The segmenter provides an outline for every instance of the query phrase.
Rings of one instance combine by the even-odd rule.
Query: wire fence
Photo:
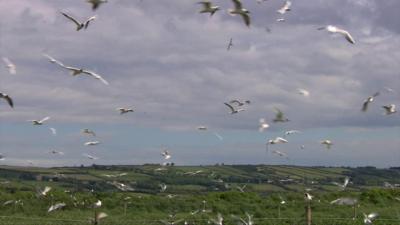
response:
[[[0,216],[0,225],[86,225],[95,224],[93,220],[89,219],[66,219],[30,217],[6,216]],[[307,225],[305,218],[253,218],[254,225]],[[97,223],[100,225],[157,225],[163,224],[160,220],[142,219],[135,220],[115,219],[108,217]],[[355,219],[347,218],[313,218],[312,225],[364,225],[363,219],[359,218]],[[372,223],[375,225],[400,225],[400,219],[390,218],[381,218],[376,220]],[[183,224],[186,220],[187,224],[206,225],[214,224],[207,219],[188,219],[174,224],[178,225]],[[230,219],[226,219],[223,225],[238,225],[237,221]]]

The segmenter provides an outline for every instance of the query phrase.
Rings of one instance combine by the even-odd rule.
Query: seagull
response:
[[[232,15],[237,15],[235,14],[241,15],[244,21],[247,26],[250,26],[250,18],[248,14],[251,13],[248,10],[243,8],[240,0],[232,0],[233,4],[234,2],[235,9],[229,9],[228,13],[229,12]]]
[[[34,126],[35,125],[43,125],[44,122],[50,119],[50,117],[46,116],[48,117],[46,117],[41,120],[28,120],[28,122],[32,122]]]
[[[134,187],[133,189],[130,185],[128,185],[114,181],[112,182],[107,182],[110,184],[114,186],[118,189],[125,192],[128,191],[134,191]]]
[[[162,157],[163,155],[165,160],[172,158],[171,157],[171,156],[168,150],[163,150],[161,153]]]
[[[396,92],[391,88],[389,87],[384,87],[384,88],[387,92],[394,93]]]
[[[57,130],[54,128],[49,128],[53,135],[56,136],[57,134]]]
[[[235,100],[232,100],[228,103],[233,104],[237,104],[237,106],[241,107],[239,106],[244,106],[245,104],[249,104],[252,102],[249,100],[241,101],[237,99],[233,99]]]
[[[350,178],[349,177],[345,177],[343,184],[340,184],[336,182],[332,182],[332,184],[339,186],[343,191],[347,186],[350,180]]]
[[[283,18],[280,18],[276,19],[276,22],[283,22],[287,21]]]
[[[369,103],[373,102],[375,97],[376,97],[381,93],[377,92],[371,96],[368,97],[364,102],[362,107],[362,111],[365,112],[369,109],[368,108]]]
[[[272,153],[276,154],[282,157],[284,157],[288,159],[289,158],[287,154],[286,153],[274,150]]]
[[[308,193],[306,193],[305,192],[304,197],[306,201],[311,201],[313,198],[313,196]]]
[[[81,74],[85,74],[90,76],[94,78],[99,80],[106,85],[109,85],[109,83],[101,76],[100,75],[88,70],[85,70],[81,68],[78,68],[64,65],[64,64],[50,56],[46,54],[44,54],[45,57],[49,59],[51,63],[55,63],[61,67],[70,71],[72,76],[76,76]]]
[[[308,90],[299,88],[297,90],[299,94],[305,96],[305,97],[309,97],[310,93]]]
[[[107,214],[103,212],[98,212],[100,213],[96,213],[96,221],[100,221],[102,219],[107,217],[108,215]]]
[[[102,204],[101,200],[99,200],[93,204],[92,207],[93,208],[99,208],[103,205]]]
[[[87,28],[89,25],[89,23],[97,18],[96,16],[93,16],[87,19],[86,21],[82,22],[79,21],[66,13],[62,12],[60,13],[70,20],[75,23],[77,27],[76,30],[77,31],[81,30],[82,28],[87,29]]]
[[[244,190],[247,186],[247,184],[243,185],[242,187],[238,186],[235,187],[241,192],[244,193],[245,191]]]
[[[292,2],[290,1],[286,1],[282,7],[278,10],[276,11],[280,14],[284,14],[289,11],[291,11],[291,8],[290,8],[292,4]]]
[[[207,0],[203,1],[197,3],[199,4],[202,4],[203,8],[199,13],[210,13],[210,17],[214,15],[214,13],[218,11],[219,10],[220,10],[219,6],[213,6],[211,2]]]
[[[55,154],[64,155],[64,153],[59,151],[53,150],[48,153]]]
[[[205,126],[199,126],[195,129],[202,131],[206,131],[208,128]]]
[[[231,37],[227,47],[227,51],[228,51],[232,48],[230,47],[233,47],[233,40]]]
[[[259,132],[263,132],[265,129],[269,128],[269,125],[270,124],[266,123],[266,119],[262,118],[260,118],[259,121]]]
[[[86,146],[92,146],[100,144],[100,142],[98,141],[90,141],[83,144]]]
[[[84,154],[82,155],[92,160],[97,160],[98,158],[94,156],[88,154]]]
[[[330,149],[333,144],[332,141],[328,140],[324,140],[320,142],[321,144],[326,145],[326,148],[329,149]]]
[[[331,33],[338,33],[344,36],[349,43],[354,44],[355,44],[355,42],[353,38],[348,31],[341,29],[331,25],[329,25],[325,27],[321,27],[317,29],[320,30],[326,30]]]
[[[279,196],[280,200],[282,201],[279,203],[283,205],[287,203],[286,202],[282,197],[283,196]]]
[[[242,108],[236,109],[235,108],[235,107],[228,103],[223,103],[231,110],[230,114],[235,114],[239,112],[246,110]]]
[[[54,205],[53,205],[48,209],[48,213],[49,213],[51,212],[65,207],[67,205],[64,203],[58,203]]]
[[[389,105],[383,106],[381,107],[385,109],[385,114],[383,115],[389,115],[397,112],[395,108],[397,107],[393,104],[391,104]]]
[[[213,219],[209,219],[216,225],[223,225],[223,220],[224,220],[221,214],[219,213],[218,212],[217,217],[216,219],[211,218]]]
[[[232,219],[233,218],[240,221],[240,223],[238,224],[249,225],[254,225],[253,219],[252,219],[253,217],[254,216],[246,212],[247,221],[238,216],[234,215],[232,215]]]
[[[120,113],[121,115],[129,112],[134,112],[134,110],[130,108],[117,108],[116,110],[120,111]]]
[[[357,199],[342,197],[344,198],[339,198],[330,202],[330,204],[343,205],[354,205],[358,202]]]
[[[7,101],[7,102],[12,109],[14,105],[13,102],[12,98],[8,95],[4,93],[0,93],[0,98],[2,98]]]
[[[367,215],[368,214],[363,213],[364,217],[364,224],[372,224],[373,220],[377,217],[378,217],[378,214],[376,213],[371,213]]]
[[[8,58],[4,57],[2,59],[5,64],[6,68],[7,68],[9,73],[13,75],[17,74],[16,73],[16,65],[9,60]]]
[[[82,132],[84,134],[88,134],[89,136],[89,134],[93,136],[96,136],[95,132],[87,128],[83,129]]]
[[[284,117],[284,113],[278,108],[275,107],[274,110],[275,108],[276,113],[275,117],[273,121],[273,122],[277,123],[275,122],[288,122],[289,120],[289,119]]]
[[[192,175],[190,176],[196,175],[203,172],[203,170],[196,170],[198,171],[193,171],[185,172],[184,175]]]
[[[301,132],[297,130],[290,130],[285,132],[285,136],[288,136],[292,134],[299,133]]]
[[[37,196],[41,197],[42,196],[46,196],[49,191],[51,191],[52,188],[48,186],[47,186],[43,189],[39,189],[37,192]]]
[[[97,9],[101,4],[106,3],[107,3],[107,0],[87,0],[88,3],[92,4],[92,9],[93,11]]]
[[[167,188],[167,185],[163,183],[158,185],[160,186],[160,192],[165,192]]]
[[[268,146],[274,144],[287,143],[289,142],[285,139],[281,137],[275,137],[277,138],[268,140],[267,145],[266,143],[267,153],[268,151]]]

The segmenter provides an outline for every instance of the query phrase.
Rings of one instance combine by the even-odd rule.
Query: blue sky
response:
[[[200,5],[195,1],[179,0],[163,1],[145,0],[141,1],[111,0],[93,12],[85,1],[19,0],[21,1],[0,1],[0,55],[8,58],[17,65],[17,75],[10,75],[4,67],[0,68],[0,92],[8,93],[15,100],[15,109],[10,109],[3,101],[0,107],[0,152],[7,157],[1,164],[26,165],[28,160],[39,166],[79,165],[94,163],[81,155],[87,153],[100,157],[94,162],[101,164],[134,164],[163,162],[160,153],[164,146],[171,151],[176,164],[253,163],[309,165],[338,165],[353,166],[372,165],[381,167],[396,166],[400,161],[400,124],[399,113],[384,117],[381,105],[400,103],[400,70],[398,60],[400,56],[399,15],[395,9],[400,7],[400,2],[371,0],[293,1],[292,11],[284,15],[286,21],[280,23],[275,20],[282,17],[275,12],[285,1],[271,0],[258,5],[255,1],[245,1],[244,6],[251,11],[252,26],[248,29],[239,18],[230,16],[225,11],[233,5],[230,1],[213,1],[223,9],[212,17],[198,13]],[[73,77],[43,57],[44,52],[68,65],[85,68],[97,72],[110,82],[109,87],[89,77]],[[265,152],[265,143],[291,129],[303,131],[288,138],[288,144],[274,146],[270,149],[287,152],[289,160]],[[270,130],[258,133],[258,118],[274,119],[274,107],[281,108],[292,121],[284,124],[271,124]],[[348,44],[343,38],[316,29],[330,24],[349,30],[356,41],[355,45]],[[82,20],[95,14],[99,17],[85,30],[76,32],[73,24],[61,15],[60,11],[66,12]],[[246,111],[231,116],[223,103],[233,98],[252,100]],[[377,91],[381,92],[366,113],[359,112],[363,101]],[[26,120],[39,119],[52,116],[44,126],[33,126]],[[133,107],[136,112],[121,116],[115,109],[119,107]],[[95,139],[85,136],[79,132],[84,128],[90,128],[99,135]],[[319,142],[329,138],[335,144],[328,152]],[[306,88],[312,94],[307,98],[297,94],[296,88]],[[82,144],[91,140],[98,140],[102,143],[97,146],[87,147]],[[230,51],[225,51],[229,38],[233,38],[234,46]],[[65,152],[64,156],[47,154],[54,149]],[[195,130],[200,125],[208,126],[209,131],[203,132]],[[58,136],[52,136],[49,127],[57,128]],[[217,132],[224,138],[220,141],[212,132]],[[389,86],[394,92],[384,91]]]

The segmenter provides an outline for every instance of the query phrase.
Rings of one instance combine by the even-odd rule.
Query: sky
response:
[[[250,12],[251,24],[248,28],[239,16],[231,16],[226,11],[234,6],[230,0],[216,0],[212,2],[222,8],[213,16],[198,13],[202,6],[191,0],[110,0],[94,12],[85,0],[20,0],[16,1],[0,0],[0,56],[9,58],[17,67],[17,75],[10,75],[2,63],[0,70],[0,92],[9,94],[14,99],[15,109],[8,107],[5,101],[0,101],[0,152],[5,158],[0,165],[71,166],[75,165],[164,163],[160,153],[165,147],[172,154],[171,161],[178,165],[241,164],[282,164],[316,166],[375,166],[379,167],[400,166],[400,113],[384,116],[383,105],[400,104],[400,13],[400,0],[292,0],[292,10],[281,16],[275,11],[284,5],[283,0],[269,0],[259,4],[254,0],[241,1]],[[49,62],[42,54],[48,54],[67,65],[91,70],[101,75],[109,82],[108,86],[88,76],[71,76],[68,71]],[[349,31],[356,42],[353,46],[341,36],[316,29],[328,25],[334,25]],[[232,115],[223,103],[233,99],[251,100],[245,111]],[[59,13],[65,12],[81,20],[97,15],[86,30],[76,31],[73,23]],[[283,136],[285,131],[294,129],[302,132],[286,137],[290,143],[270,146],[270,153],[265,152],[267,140]],[[272,123],[276,106],[291,120],[286,123]],[[362,103],[369,96],[379,91],[380,95],[371,103],[368,112],[361,112]],[[258,132],[259,118],[266,118],[271,127],[262,133]],[[28,120],[41,119],[47,116],[52,117],[43,126],[33,126]],[[132,107],[136,112],[121,115],[117,111],[118,107]],[[85,136],[80,131],[86,127],[96,132],[96,137]],[[320,142],[327,138],[335,144],[328,151]],[[297,88],[310,90],[310,96],[306,97],[298,94]],[[83,146],[86,141],[101,141],[98,146]],[[289,159],[272,154],[273,150],[285,152]],[[97,156],[97,160],[86,159],[82,154]],[[198,131],[197,126],[208,126],[208,131]],[[49,154],[51,150],[62,151],[64,155]],[[52,135],[49,127],[57,129],[57,135]],[[227,52],[230,37],[234,46]],[[276,22],[280,18],[285,18],[285,22]]]

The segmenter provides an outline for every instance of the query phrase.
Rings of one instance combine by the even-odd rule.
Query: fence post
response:
[[[357,211],[356,210],[357,206],[356,205],[358,204],[354,204],[353,207],[353,220],[355,220],[357,216]]]
[[[98,225],[97,214],[96,208],[94,211],[94,219],[93,222],[94,220],[93,224],[95,225]]]
[[[306,221],[307,225],[312,225],[312,213],[310,201],[308,201],[306,206],[305,208],[306,214],[305,212],[306,217]]]

